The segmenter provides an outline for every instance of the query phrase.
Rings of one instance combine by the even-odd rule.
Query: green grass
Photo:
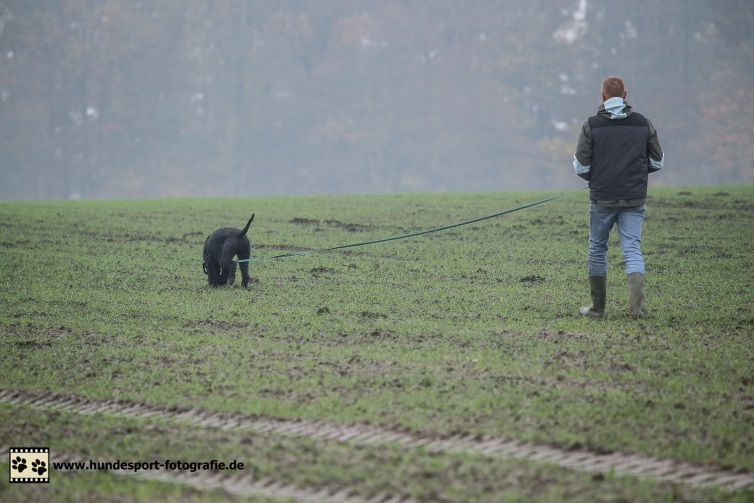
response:
[[[402,427],[419,432],[491,434],[564,447],[577,446],[670,458],[698,464],[754,470],[754,266],[754,186],[651,189],[643,236],[649,318],[631,319],[617,235],[610,243],[607,318],[597,321],[578,316],[578,307],[588,303],[586,260],[588,205],[586,192],[480,223],[410,239],[335,252],[251,263],[251,287],[209,288],[201,268],[201,248],[209,231],[222,226],[242,226],[252,211],[257,215],[250,232],[255,257],[382,238],[467,220],[542,199],[554,193],[406,194],[363,196],[60,202],[0,202],[0,381],[5,388],[73,392],[91,397],[131,399],[271,416]],[[349,484],[367,493],[395,490],[425,500],[496,501],[502,493],[511,501],[676,501],[716,501],[720,494],[616,477],[596,481],[587,475],[539,465],[395,449],[364,449],[312,441],[254,437],[242,452],[257,474],[299,484]],[[178,451],[196,460],[227,453],[244,439],[181,428],[158,435],[147,423],[94,417],[69,430],[73,418],[2,406],[0,446],[46,441],[64,452],[124,458]],[[62,493],[74,500],[72,480],[85,479],[91,495],[114,493],[149,499],[206,497],[188,490],[88,474],[71,476]]]

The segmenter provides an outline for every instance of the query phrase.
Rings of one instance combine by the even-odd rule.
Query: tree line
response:
[[[404,191],[540,189],[579,186],[570,164],[580,124],[597,110],[601,78],[616,73],[626,78],[629,102],[657,125],[668,163],[657,184],[754,183],[754,103],[754,12],[744,0],[638,0],[630,3],[601,0],[321,0],[162,0],[155,2],[128,0],[0,0],[0,198],[58,198],[246,195]]]

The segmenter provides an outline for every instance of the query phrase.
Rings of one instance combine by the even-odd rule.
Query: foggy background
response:
[[[408,191],[547,189],[581,187],[571,165],[580,124],[600,105],[600,80],[611,73],[625,77],[629,103],[654,121],[666,154],[666,169],[651,177],[653,185],[754,183],[754,3],[745,0],[155,0],[0,0],[0,198],[80,198],[345,193]]]

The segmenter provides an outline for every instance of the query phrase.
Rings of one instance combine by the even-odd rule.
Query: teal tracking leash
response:
[[[410,238],[422,235],[446,230],[471,224],[518,211],[545,203],[574,194],[588,188],[587,186],[577,190],[565,193],[535,202],[497,213],[458,223],[402,235],[395,236],[369,241],[343,245],[327,248],[288,253],[267,257],[238,260],[238,262],[247,262],[277,259],[332,251],[369,245]]]

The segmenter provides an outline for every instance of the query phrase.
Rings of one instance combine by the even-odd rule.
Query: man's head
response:
[[[614,97],[618,97],[622,99],[626,98],[627,93],[625,89],[623,78],[616,76],[609,76],[603,80],[602,87],[602,96],[603,102]]]

